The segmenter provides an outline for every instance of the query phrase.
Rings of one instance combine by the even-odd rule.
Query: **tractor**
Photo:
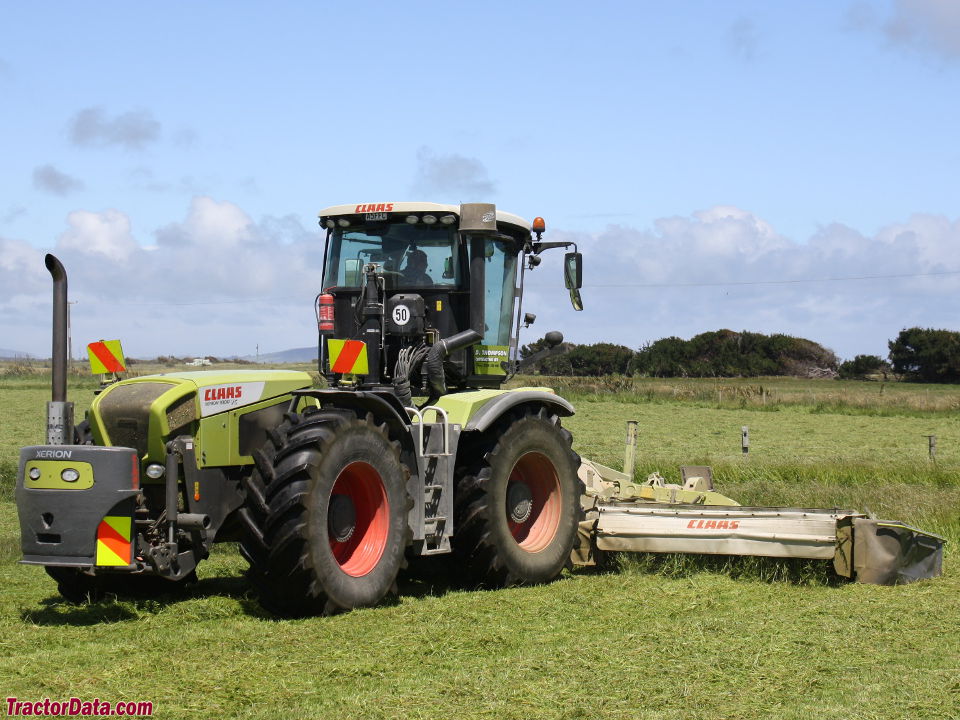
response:
[[[547,333],[547,349],[522,362],[517,335],[536,318],[522,311],[523,277],[539,265],[543,251],[564,246],[563,278],[575,310],[581,310],[582,257],[571,242],[543,242],[544,220],[532,223],[485,203],[453,205],[395,202],[333,206],[318,214],[325,236],[321,290],[316,299],[320,389],[308,373],[278,370],[188,371],[119,379],[100,388],[84,420],[76,425],[66,393],[67,276],[62,263],[50,254],[45,260],[54,282],[52,400],[48,404],[46,445],[22,448],[16,491],[24,563],[44,566],[66,598],[79,602],[115,588],[183,586],[217,541],[235,541],[250,564],[249,577],[264,608],[283,616],[328,614],[377,604],[395,590],[398,573],[409,561],[446,555],[472,586],[498,587],[551,581],[568,565],[583,515],[578,457],[560,420],[575,413],[570,403],[545,388],[502,388],[521,367],[560,350],[561,333]]]

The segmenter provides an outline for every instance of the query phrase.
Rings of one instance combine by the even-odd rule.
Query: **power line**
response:
[[[629,283],[623,284],[607,283],[600,285],[584,285],[585,288],[659,288],[745,286],[840,282],[853,281],[899,279],[960,275],[960,270],[956,271],[944,271],[925,273],[877,275],[850,276],[826,278],[788,279],[752,281],[698,282],[684,283]]]

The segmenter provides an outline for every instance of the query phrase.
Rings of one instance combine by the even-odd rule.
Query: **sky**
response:
[[[74,356],[92,340],[120,338],[127,355],[250,355],[315,344],[313,299],[319,288],[323,241],[316,214],[327,205],[386,201],[489,202],[521,216],[546,218],[546,240],[575,241],[584,255],[584,312],[574,314],[563,291],[560,250],[529,275],[524,309],[539,316],[522,343],[559,328],[570,342],[614,342],[636,348],[666,335],[683,337],[723,328],[808,337],[848,359],[859,353],[886,356],[888,341],[911,325],[960,330],[960,212],[957,177],[960,150],[960,4],[952,0],[656,2],[270,2],[5,2],[0,10],[0,349],[50,356],[50,290],[42,255],[54,251],[69,273]]]

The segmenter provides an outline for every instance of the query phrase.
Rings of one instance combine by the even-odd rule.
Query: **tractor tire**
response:
[[[44,568],[48,575],[57,582],[57,589],[64,599],[73,604],[82,604],[88,602],[96,602],[102,599],[106,593],[102,577],[91,576],[75,568],[54,566],[48,566]]]
[[[73,441],[73,445],[94,445],[92,431],[88,420],[84,420],[74,426]]]
[[[251,564],[249,576],[264,608],[275,614],[290,617],[333,613],[378,604],[390,591],[396,592],[396,578],[411,538],[406,517],[412,504],[407,493],[408,469],[400,460],[400,444],[389,437],[386,427],[375,423],[371,414],[362,419],[347,413],[309,408],[301,415],[288,413],[261,450],[254,453],[255,469],[245,481],[247,500],[239,515],[245,530],[240,550]]]
[[[572,435],[560,426],[559,418],[542,409],[538,412],[511,415],[466,447],[468,462],[459,473],[455,491],[455,517],[454,550],[467,573],[467,580],[484,588],[543,583],[553,580],[570,562],[571,551],[577,539],[578,524],[583,516],[580,499],[584,488],[576,473],[581,459],[571,448]]]
[[[123,573],[111,573],[92,576],[76,568],[51,566],[44,567],[48,575],[56,581],[58,590],[63,598],[74,605],[101,601],[110,594],[119,598],[152,598],[163,595],[180,594],[189,586],[199,581],[194,571],[179,580],[171,580],[148,573],[127,574]]]

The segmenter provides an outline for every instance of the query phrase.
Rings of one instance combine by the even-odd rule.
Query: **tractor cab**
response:
[[[317,298],[320,370],[332,385],[349,384],[372,388],[408,383],[416,395],[430,381],[424,363],[430,348],[445,340],[449,356],[443,359],[443,385],[452,388],[496,388],[510,375],[516,362],[523,269],[540,261],[527,262],[527,255],[536,256],[544,249],[566,244],[540,242],[543,227],[499,210],[492,204],[371,203],[330,207],[320,212],[320,224],[327,229],[324,263],[323,291]],[[572,264],[575,285],[579,287],[579,253]]]

